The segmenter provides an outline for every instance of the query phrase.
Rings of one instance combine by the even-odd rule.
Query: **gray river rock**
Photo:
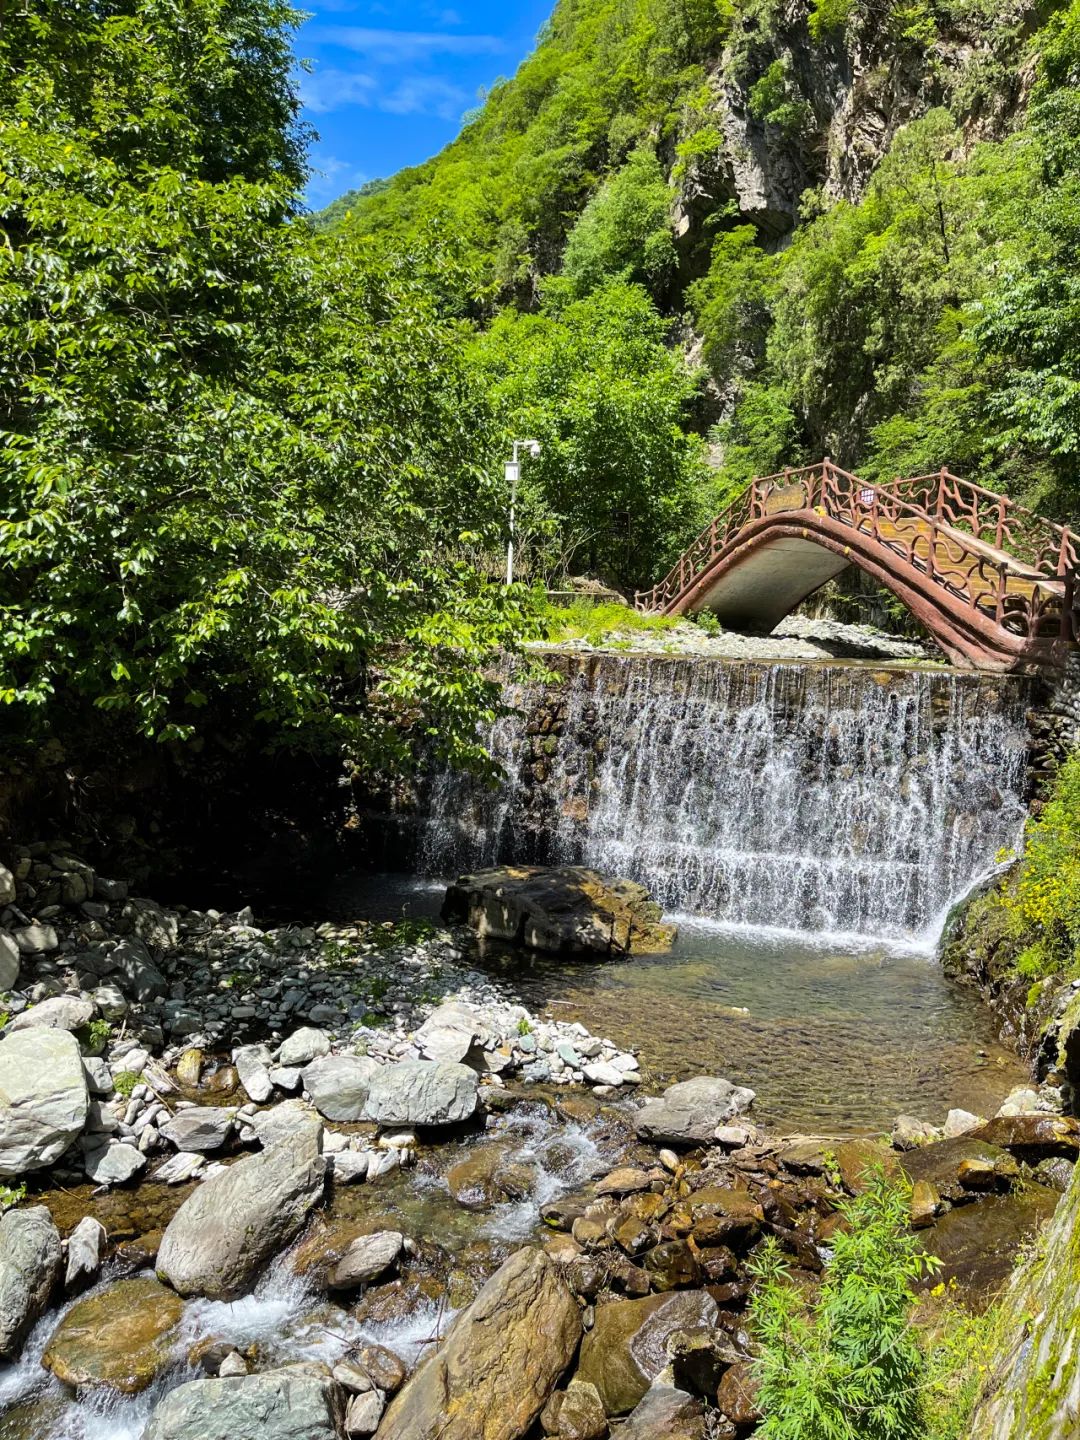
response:
[[[157,1406],[142,1440],[256,1440],[336,1440],[339,1433],[335,1420],[334,1387],[327,1378],[287,1370],[258,1375],[196,1381],[178,1387]]]
[[[13,1033],[0,1040],[0,1178],[13,1177],[48,1166],[58,1159],[79,1134],[86,1123],[89,1102],[88,1089],[78,1041],[64,1029],[36,1028]]]
[[[201,1295],[217,1299],[231,1299],[244,1292],[256,1275],[298,1232],[323,1193],[325,1162],[319,1151],[320,1136],[306,1130],[209,1178],[186,1200],[167,1227],[157,1257],[157,1273],[183,1295]]]
[[[370,1086],[379,1069],[377,1063],[368,1057],[346,1054],[324,1054],[306,1065],[302,1072],[303,1083],[315,1107],[324,1118],[331,1121],[349,1123],[358,1121],[365,1117]]]
[[[643,1139],[663,1144],[696,1145],[712,1143],[718,1127],[750,1109],[755,1097],[752,1089],[735,1085],[725,1078],[701,1076],[669,1087],[660,1099],[649,1100],[635,1117],[635,1129]]]
[[[0,1357],[14,1357],[25,1335],[44,1311],[58,1280],[62,1264],[60,1236],[48,1210],[41,1205],[7,1212],[0,1219]]]
[[[459,1123],[471,1118],[476,1111],[478,1100],[478,1077],[475,1071],[462,1064],[445,1062],[404,1061],[380,1069],[372,1079],[365,1109],[366,1118],[384,1125],[412,1125],[435,1126]]]

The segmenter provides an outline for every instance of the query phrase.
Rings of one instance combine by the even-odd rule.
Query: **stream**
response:
[[[951,1106],[989,1115],[1028,1075],[1016,1057],[997,1043],[993,1017],[975,996],[947,982],[934,956],[948,912],[1023,834],[1026,682],[933,669],[832,664],[771,666],[665,659],[559,656],[564,684],[510,686],[513,711],[485,736],[506,776],[495,790],[451,773],[432,778],[413,813],[398,814],[388,854],[412,847],[414,872],[339,877],[310,899],[310,920],[437,918],[447,876],[502,861],[585,864],[645,881],[680,925],[671,953],[603,963],[526,956],[502,946],[475,944],[468,961],[535,1014],[573,1022],[638,1053],[646,1092],[700,1074],[723,1075],[758,1092],[753,1119],[774,1131],[849,1136],[881,1132],[903,1111],[940,1124]],[[545,1097],[537,1091],[489,1117],[488,1127],[431,1144],[421,1135],[413,1165],[366,1185],[334,1188],[330,1207],[291,1251],[278,1257],[250,1295],[232,1304],[186,1300],[164,1371],[138,1396],[70,1392],[40,1366],[42,1352],[69,1304],[49,1311],[35,1328],[17,1364],[0,1367],[0,1440],[138,1440],[161,1394],[197,1375],[200,1349],[223,1340],[249,1355],[256,1369],[303,1360],[334,1362],[362,1343],[384,1343],[412,1366],[510,1250],[543,1232],[540,1209],[625,1161],[633,1142],[626,1106]],[[396,1228],[415,1244],[407,1273],[343,1309],[317,1284],[323,1241]],[[40,1195],[65,1235],[83,1213],[98,1213],[116,1242],[161,1230],[194,1187],[150,1182],[96,1197],[88,1186]],[[447,1173],[494,1145],[521,1190],[475,1211],[453,1198]],[[147,1261],[120,1251],[109,1259],[99,1289],[145,1270]]]

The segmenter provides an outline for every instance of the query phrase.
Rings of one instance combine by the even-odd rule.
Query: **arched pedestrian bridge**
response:
[[[1080,636],[1080,591],[1077,586],[1080,537],[1009,500],[946,471],[873,485],[826,461],[757,480],[700,534],[661,583],[635,597],[639,610],[677,616],[711,610],[727,628],[766,633],[825,582],[853,563],[895,594],[924,625],[954,664],[996,671],[1059,668]]]

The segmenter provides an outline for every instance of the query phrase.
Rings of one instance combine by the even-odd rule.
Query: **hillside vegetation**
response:
[[[398,240],[441,235],[481,282],[476,362],[499,377],[494,404],[502,433],[535,433],[550,443],[531,474],[525,508],[537,567],[593,565],[618,584],[650,582],[703,518],[752,475],[826,454],[873,477],[947,466],[1065,516],[1075,507],[1080,427],[1078,288],[1073,260],[1080,231],[1077,148],[1080,117],[1080,7],[957,0],[560,0],[532,56],[469,117],[458,139],[431,161],[339,202],[321,219],[351,233]],[[632,323],[634,340],[620,373],[646,396],[647,424],[578,384],[610,363],[610,335]]]

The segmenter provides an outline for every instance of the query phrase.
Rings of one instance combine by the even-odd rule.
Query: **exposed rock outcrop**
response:
[[[676,935],[675,927],[662,923],[660,907],[650,900],[646,887],[625,879],[606,880],[595,871],[582,867],[504,866],[461,876],[447,891],[442,914],[448,921],[468,923],[481,937],[509,941],[536,950],[568,954],[591,953],[612,954],[649,953],[669,948]]]

